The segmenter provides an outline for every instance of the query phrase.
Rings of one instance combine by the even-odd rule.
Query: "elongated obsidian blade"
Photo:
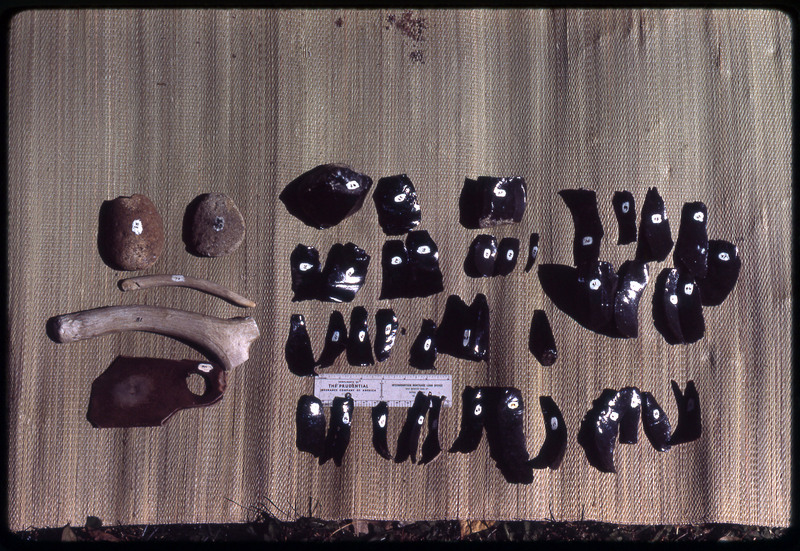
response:
[[[346,354],[348,363],[352,366],[365,366],[374,364],[368,326],[368,313],[364,307],[358,306],[351,311],[350,324],[346,345]]]
[[[656,451],[663,452],[668,451],[671,447],[669,442],[671,429],[671,426],[667,415],[654,398],[649,392],[642,392],[642,420],[643,430],[649,441]]]
[[[342,459],[350,442],[351,432],[352,417],[354,409],[354,402],[348,392],[344,398],[340,397],[334,397],[332,402],[329,428],[325,440],[325,445],[323,454],[319,457],[319,465],[325,464],[332,457],[336,466],[341,466]]]
[[[382,362],[388,359],[395,342],[398,326],[398,319],[392,309],[379,309],[375,314],[376,330],[374,345],[375,358],[378,362]]]
[[[614,324],[621,337],[634,338],[638,337],[638,313],[640,299],[649,280],[649,271],[646,263],[628,260],[621,265],[618,274],[618,286],[614,301]]]
[[[326,422],[322,402],[316,397],[309,395],[302,395],[298,400],[296,412],[296,446],[301,451],[310,453],[315,457],[320,457],[324,451],[325,433],[325,426]]]
[[[463,347],[464,339],[467,338],[467,344],[463,355],[458,357],[475,361],[489,361],[490,325],[488,303],[485,294],[479,293],[475,297],[467,310],[467,314],[466,318],[467,326],[465,330],[462,334],[462,349]]]
[[[618,277],[612,265],[607,262],[599,261],[591,265],[586,265],[586,277],[582,280],[580,276],[580,270],[578,270],[578,280],[581,291],[580,298],[582,303],[586,309],[586,318],[589,328],[595,331],[601,332],[613,325],[615,301],[618,285]]]
[[[511,273],[516,266],[519,253],[519,239],[507,237],[501,240],[498,246],[498,254],[494,269],[494,275],[499,276],[505,276]]]
[[[563,459],[567,445],[567,431],[565,422],[558,406],[550,396],[541,396],[540,401],[545,429],[545,439],[537,456],[531,459],[529,463],[535,470],[549,467],[552,471],[559,467]]]
[[[579,189],[566,189],[558,192],[571,212],[574,226],[573,253],[574,263],[581,273],[584,266],[590,266],[597,262],[599,256],[600,246],[604,232],[598,210],[595,190]]]
[[[625,245],[636,241],[637,234],[635,202],[633,194],[626,190],[614,192],[612,203],[619,229],[618,245]]]
[[[318,251],[313,247],[298,244],[290,256],[290,264],[293,296],[292,301],[297,301],[312,300],[318,298],[321,282],[321,267]]]
[[[478,294],[469,307],[456,295],[449,295],[441,323],[436,334],[436,340],[437,352],[472,361],[488,360],[489,352],[489,310],[485,295]]]
[[[360,209],[373,181],[367,176],[354,171],[345,165],[337,164],[325,164],[316,167],[302,174],[288,184],[279,196],[289,212],[307,225],[320,229],[334,226]]]
[[[483,394],[480,387],[465,386],[461,396],[462,402],[462,409],[459,434],[449,450],[449,453],[470,453],[477,448],[481,440],[484,424],[484,417],[485,413],[483,403]]]
[[[387,240],[382,247],[382,257],[381,261],[382,271],[382,285],[379,300],[409,297],[408,285],[411,275],[411,269],[407,250],[405,244],[399,240]]]
[[[530,271],[534,264],[538,255],[539,247],[539,233],[531,233],[529,240],[528,257],[524,270],[526,273]]]
[[[641,408],[641,393],[637,387],[626,387],[619,390],[617,394],[617,402],[620,416],[619,433],[619,442],[625,444],[636,444],[638,441],[638,432]]]
[[[578,442],[583,447],[590,464],[602,472],[616,472],[613,460],[613,455],[619,427],[619,412],[617,408],[617,391],[610,389],[605,389],[599,398],[593,402],[593,407],[586,414],[582,420],[578,436]]]
[[[358,291],[363,285],[367,273],[370,257],[364,250],[352,243],[348,243],[344,245],[338,243],[333,245],[329,251],[322,273],[322,282],[319,300],[331,302],[351,302]]]
[[[387,437],[388,413],[388,405],[386,401],[381,401],[371,409],[372,425],[373,430],[372,435],[372,443],[374,448],[379,455],[385,459],[391,460],[392,456],[388,448]]]
[[[412,345],[410,350],[409,365],[417,369],[428,370],[435,369],[435,364],[437,352],[436,337],[436,325],[434,321],[429,319],[424,319],[419,333]]]
[[[487,405],[487,416],[485,420],[485,425],[490,454],[507,482],[517,484],[530,484],[533,479],[533,468],[529,461],[530,457],[526,447],[523,416],[525,408],[520,390],[513,387],[483,387],[484,392],[493,398]]]
[[[705,329],[700,292],[695,283],[693,277],[682,269],[678,269],[678,281],[677,285],[678,309],[681,330],[684,343],[692,343],[697,341],[704,336]]]
[[[428,432],[422,445],[419,463],[421,465],[429,463],[439,455],[441,451],[439,439],[439,422],[441,407],[445,397],[443,396],[431,396],[429,404],[428,423]]]
[[[344,319],[341,313],[337,311],[332,311],[330,315],[323,349],[316,363],[321,368],[325,368],[331,366],[339,356],[346,348],[347,336],[347,331]]]
[[[419,444],[419,440],[423,423],[430,404],[429,398],[419,390],[416,395],[412,407],[408,408],[406,420],[398,438],[397,448],[394,460],[395,463],[400,463],[410,458],[412,463],[416,463],[416,452]]]
[[[529,336],[529,350],[541,365],[547,367],[554,364],[558,356],[556,345],[550,324],[546,314],[543,310],[535,310],[532,319]]]
[[[495,263],[497,258],[498,244],[495,236],[484,234],[480,234],[475,237],[470,246],[465,260],[464,267],[465,273],[470,277],[490,277],[494,275],[495,271]]]
[[[439,265],[439,254],[437,245],[426,230],[410,231],[405,241],[410,265],[410,276],[407,286],[407,296],[422,298],[441,292],[443,288],[443,280]]]
[[[475,229],[520,222],[526,207],[526,184],[524,179],[520,177],[502,178],[482,176],[476,180],[466,179],[459,200],[460,222],[465,228]]]
[[[722,303],[734,287],[737,281],[741,266],[741,260],[736,246],[728,241],[720,240],[710,240],[708,247],[708,268],[705,278],[697,280],[697,284],[700,288],[700,293],[703,306],[715,306]]]
[[[285,346],[285,356],[289,370],[294,374],[298,376],[316,376],[317,374],[314,369],[315,362],[309,336],[306,329],[304,317],[298,314],[292,314],[290,321],[290,331]]]
[[[379,224],[386,235],[400,235],[418,226],[421,220],[421,209],[418,203],[415,188],[413,184],[406,174],[402,174],[379,179],[372,197],[377,210]]]
[[[666,259],[673,246],[671,234],[664,203],[656,188],[652,187],[648,189],[642,208],[636,254],[636,260],[644,262],[656,261],[660,262]]]
[[[693,441],[699,438],[702,434],[701,413],[699,395],[693,381],[688,381],[684,392],[682,394],[678,384],[673,380],[671,384],[678,408],[678,425],[668,441],[672,446]]]
[[[705,277],[707,270],[708,242],[707,229],[707,209],[705,204],[701,202],[686,202],[682,208],[679,230],[673,255],[676,266],[681,268],[697,279]]]
[[[664,268],[659,274],[655,282],[653,297],[653,321],[655,327],[669,344],[679,344],[683,342],[678,304],[678,273],[677,269]]]

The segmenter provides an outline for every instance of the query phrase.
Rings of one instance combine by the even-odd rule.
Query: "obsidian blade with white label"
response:
[[[350,324],[346,344],[346,356],[349,365],[362,367],[374,364],[368,326],[368,315],[367,311],[364,307],[358,306],[351,311]]]
[[[443,396],[430,396],[428,419],[428,431],[425,439],[422,445],[419,465],[423,465],[429,463],[439,455],[441,451],[439,439],[439,422],[441,407],[445,397]]]
[[[382,274],[382,282],[381,291],[379,300],[401,298],[410,296],[409,291],[407,286],[411,276],[411,269],[407,250],[405,244],[399,240],[387,240],[382,247],[382,256],[381,260]]]
[[[671,384],[678,408],[678,422],[675,430],[668,441],[672,446],[693,441],[699,438],[702,434],[701,413],[699,395],[693,381],[688,381],[684,392],[682,393],[677,382],[672,379]]]
[[[614,324],[621,337],[634,338],[638,337],[638,313],[640,299],[649,280],[649,271],[646,263],[629,259],[623,263],[618,271],[618,286],[614,301]]]
[[[392,456],[389,450],[387,440],[388,413],[389,413],[387,402],[381,401],[371,409],[372,425],[372,443],[375,450],[383,459],[391,460]]]
[[[298,244],[290,255],[291,287],[294,294],[292,301],[297,301],[312,300],[318,298],[321,282],[321,265],[318,251],[313,247]]]
[[[613,457],[619,426],[619,412],[617,408],[617,391],[610,389],[605,389],[599,398],[593,401],[593,406],[585,415],[582,420],[578,435],[578,443],[583,447],[590,464],[602,472],[616,472]]]
[[[516,266],[519,253],[519,239],[507,237],[501,240],[498,246],[498,253],[494,268],[494,275],[499,276],[505,276],[511,273]]]
[[[638,441],[638,432],[641,408],[641,393],[637,387],[624,387],[617,392],[617,402],[619,409],[620,416],[619,433],[619,442],[625,444],[636,444]]]
[[[534,264],[537,258],[539,249],[539,233],[531,233],[529,240],[528,254],[528,258],[524,270],[526,273],[530,271]]]
[[[652,310],[654,326],[669,344],[679,344],[684,342],[681,326],[678,306],[679,300],[678,292],[679,276],[678,270],[673,268],[665,268],[659,274],[655,282],[653,297],[653,306]]]
[[[592,266],[598,261],[601,241],[604,234],[602,223],[599,216],[595,190],[579,189],[565,189],[558,192],[569,209],[572,216],[574,226],[573,253],[574,264],[581,273],[585,267]]]
[[[290,321],[290,331],[285,346],[285,357],[290,372],[298,376],[313,376],[317,375],[314,369],[315,363],[310,340],[306,327],[304,317],[298,314],[292,314]]]
[[[701,339],[704,335],[705,329],[700,292],[696,285],[694,278],[690,274],[679,268],[678,271],[677,295],[678,299],[678,311],[681,331],[684,343],[693,343]]]
[[[473,387],[466,385],[461,395],[462,404],[462,408],[459,433],[456,439],[448,451],[451,453],[470,453],[478,447],[483,433],[485,412],[483,402],[483,393],[480,387]]]
[[[476,229],[520,222],[526,207],[526,184],[524,178],[519,177],[501,178],[482,176],[473,181],[466,177],[459,200],[459,221],[465,228]]]
[[[578,279],[581,291],[580,297],[584,308],[586,309],[585,318],[589,329],[600,332],[607,332],[613,324],[615,305],[615,300],[618,287],[618,277],[611,264],[603,261],[598,261],[591,265],[586,265],[586,277],[582,280],[579,272]]]
[[[612,199],[612,204],[619,228],[618,245],[623,245],[635,242],[637,236],[636,217],[635,202],[633,194],[630,191],[625,190],[615,192]]]
[[[323,464],[332,458],[336,466],[341,466],[342,460],[350,441],[351,434],[352,418],[354,410],[354,402],[348,392],[344,398],[340,397],[335,397],[332,402],[329,427],[325,440],[324,452],[319,459],[319,465]]]
[[[436,337],[436,324],[433,320],[425,319],[422,322],[420,332],[412,344],[409,357],[409,365],[417,369],[426,370],[435,369],[435,363],[437,354]]]
[[[322,271],[322,281],[319,300],[331,302],[348,302],[352,301],[359,289],[363,286],[369,265],[370,257],[364,250],[352,243],[348,243],[344,245],[337,243],[332,246],[327,255],[325,265]]]
[[[330,367],[346,348],[347,336],[347,331],[343,315],[337,311],[332,311],[330,315],[323,349],[315,364],[322,368]]]
[[[382,362],[388,359],[395,342],[398,326],[398,319],[392,309],[379,309],[376,313],[375,317],[376,327],[376,332],[374,340],[374,346],[375,358],[378,362]]]
[[[705,277],[707,270],[708,243],[707,228],[707,209],[705,204],[701,202],[686,202],[682,208],[679,230],[673,255],[676,266],[681,268],[697,279]]]
[[[412,463],[416,463],[416,455],[422,426],[430,404],[429,398],[420,391],[418,391],[413,404],[407,411],[407,416],[403,427],[399,435],[394,461],[396,463],[400,463],[410,458]]]
[[[322,402],[317,398],[311,395],[302,395],[298,400],[296,412],[296,446],[301,451],[310,453],[315,457],[320,457],[324,451],[325,433],[325,428],[326,422]]]
[[[737,282],[741,266],[741,260],[739,256],[738,249],[734,244],[724,240],[710,240],[708,246],[708,264],[706,277],[696,281],[700,291],[702,306],[715,306],[721,304],[732,290]]]
[[[421,220],[421,209],[418,203],[415,188],[412,182],[406,174],[380,178],[377,183],[372,197],[375,204],[378,216],[378,221],[384,233],[388,235],[401,235],[418,226]]]
[[[464,265],[464,270],[467,275],[474,278],[481,277],[490,277],[494,275],[498,251],[498,243],[494,236],[486,234],[481,234],[476,236],[470,245]]]
[[[545,430],[545,439],[537,456],[528,461],[534,469],[549,468],[554,471],[561,465],[566,449],[568,436],[565,422],[558,406],[550,396],[540,396],[540,400]]]
[[[490,454],[507,482],[515,484],[530,484],[533,479],[533,467],[529,462],[530,458],[526,445],[524,430],[524,403],[520,390],[513,387],[483,387],[483,391],[487,393],[487,415],[485,419],[485,425]]]
[[[550,324],[546,314],[543,310],[535,310],[533,316],[530,329],[528,346],[530,351],[541,365],[547,367],[554,364],[558,356],[556,345]]]
[[[660,262],[666,259],[673,246],[673,242],[664,203],[655,186],[648,189],[642,209],[639,227],[636,255],[636,260],[647,262],[653,261]]]
[[[439,254],[437,245],[426,230],[410,231],[405,242],[408,255],[410,270],[410,276],[406,288],[408,297],[423,298],[443,291],[443,280],[439,265]]]
[[[436,340],[437,352],[442,353],[458,358],[474,361],[488,360],[489,352],[489,310],[485,295],[478,293],[470,306],[466,305],[461,298],[456,295],[450,295],[447,300],[443,317],[436,334]]]
[[[654,398],[649,392],[642,392],[642,411],[641,411],[643,430],[648,439],[655,450],[661,452],[667,451],[671,448],[670,441],[671,426],[667,415]]]

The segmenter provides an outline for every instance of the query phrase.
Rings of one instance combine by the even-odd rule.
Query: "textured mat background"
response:
[[[789,523],[790,447],[791,24],[777,11],[665,11],[426,11],[421,41],[402,33],[383,11],[38,11],[21,13],[11,21],[9,119],[10,524],[12,528],[80,523],[91,513],[110,523],[243,522],[247,505],[270,499],[286,511],[289,503],[323,518],[414,519],[460,518],[598,520],[635,523],[731,522],[778,526]],[[524,390],[528,449],[536,454],[544,435],[537,396],[551,394],[562,409],[571,435],[562,468],[538,473],[530,487],[505,484],[484,443],[470,456],[444,454],[428,466],[386,463],[370,447],[369,411],[356,410],[353,438],[341,468],[319,464],[294,446],[294,407],[299,394],[312,392],[313,382],[289,374],[282,351],[291,313],[304,313],[318,354],[330,310],[365,305],[373,317],[379,303],[381,230],[370,198],[360,212],[333,229],[318,232],[289,216],[276,198],[286,182],[320,162],[345,162],[375,178],[406,171],[418,187],[425,228],[439,244],[446,291],[433,299],[391,301],[407,331],[388,362],[361,371],[405,373],[408,349],[424,316],[440,321],[447,294],[487,294],[492,311],[491,361],[487,366],[440,356],[438,372],[453,374],[456,406],[443,411],[441,441],[448,448],[459,429],[460,391],[465,384],[514,385]],[[660,188],[676,233],[683,201],[704,200],[709,208],[709,235],[737,243],[744,262],[738,286],[722,306],[706,309],[707,337],[691,346],[669,346],[651,326],[651,286],[642,300],[640,338],[614,341],[580,328],[547,300],[534,273],[478,281],[463,275],[462,260],[475,233],[458,225],[457,199],[464,177],[523,174],[529,184],[529,204],[522,223],[493,231],[498,238],[541,233],[540,262],[571,263],[572,219],[556,191],[581,186],[596,189],[606,233],[600,257],[617,265],[634,254],[635,245],[616,247],[617,228],[610,202],[614,190],[630,189],[640,207],[648,185]],[[118,355],[199,359],[195,351],[161,336],[131,333],[58,346],[45,337],[45,321],[53,315],[111,304],[161,304],[230,318],[245,311],[187,289],[159,289],[122,294],[115,285],[122,274],[103,265],[96,251],[97,213],[103,200],[139,192],[151,196],[164,218],[167,249],[148,273],[180,273],[212,279],[258,301],[251,313],[264,335],[252,347],[250,361],[232,371],[224,400],[212,408],[180,413],[161,428],[96,431],[85,419],[91,381]],[[633,385],[652,391],[671,417],[678,415],[668,382],[695,379],[702,398],[704,436],[660,455],[645,441],[616,451],[617,474],[602,474],[590,467],[574,437],[582,416],[603,388]],[[352,304],[291,303],[288,255],[298,242],[316,246],[324,256],[332,243],[355,241],[373,256],[367,283]],[[184,251],[180,233],[183,210],[197,193],[226,192],[239,204],[248,225],[246,241],[233,256],[215,259],[194,258]],[[526,350],[529,322],[536,307],[548,311],[559,347],[559,362],[543,370]],[[392,448],[402,422],[402,411],[391,410],[389,435]],[[341,359],[330,372],[353,372]],[[652,278],[672,260],[650,266]]]

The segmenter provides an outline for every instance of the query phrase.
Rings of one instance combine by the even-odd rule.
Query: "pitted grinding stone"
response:
[[[227,195],[220,193],[207,193],[198,196],[188,205],[185,213],[183,225],[183,238],[187,251],[192,254],[205,257],[218,257],[230,254],[239,247],[245,236],[245,225],[243,217],[234,202]]]
[[[149,198],[140,194],[129,196],[120,196],[113,200],[104,201],[100,209],[98,227],[98,252],[105,263],[113,269],[130,271],[147,269],[154,264],[164,249],[164,232],[162,219],[155,206]]]

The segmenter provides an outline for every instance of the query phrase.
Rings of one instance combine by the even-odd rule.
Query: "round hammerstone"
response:
[[[234,202],[227,195],[220,193],[208,193],[197,196],[187,207],[184,218],[183,227],[183,238],[187,251],[194,255],[208,257],[217,257],[227,255],[235,251],[244,239],[245,231],[245,225],[243,217]]]
[[[152,201],[145,195],[135,194],[129,197],[121,196],[113,200],[104,201],[100,208],[98,230],[98,251],[104,262],[113,269],[130,271],[147,269],[154,264],[164,249],[164,232],[162,219]]]

